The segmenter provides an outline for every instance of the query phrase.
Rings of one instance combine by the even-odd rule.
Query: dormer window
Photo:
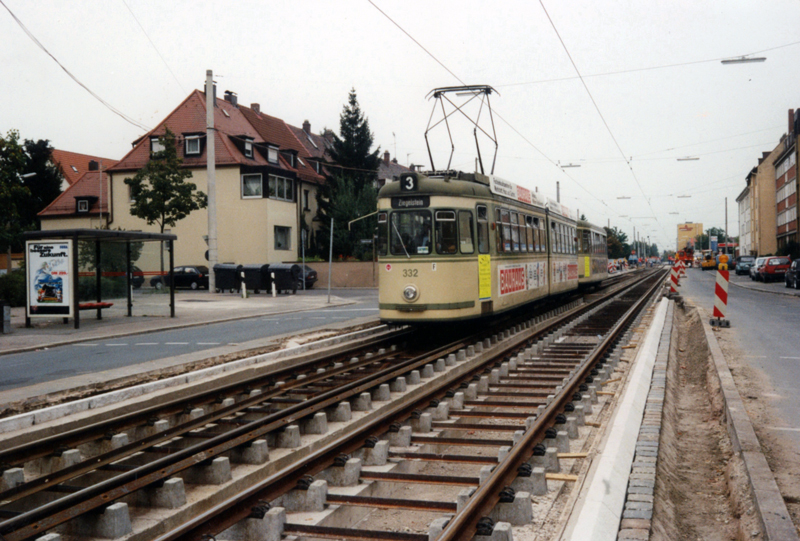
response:
[[[77,205],[78,203],[77,211],[80,213],[88,213],[89,211],[89,201],[87,200],[78,200]]]
[[[185,136],[185,153],[187,156],[194,155],[200,155],[201,151],[200,136],[196,135],[192,136]]]
[[[77,173],[79,172],[76,166],[72,165],[71,167],[74,172]]]
[[[268,148],[268,154],[267,158],[270,163],[277,164],[278,162],[278,147],[270,146]]]
[[[96,196],[81,196],[75,198],[76,202],[76,213],[89,213],[92,204],[98,202],[99,198]]]
[[[151,150],[151,155],[165,150],[164,145],[160,142],[158,137],[156,136],[150,138]]]
[[[244,156],[248,158],[253,158],[253,140],[251,139],[245,139],[244,142]]]

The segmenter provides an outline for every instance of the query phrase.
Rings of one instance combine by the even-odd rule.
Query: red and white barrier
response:
[[[684,278],[686,277],[685,264],[683,260],[679,260],[679,276],[680,278]]]
[[[729,275],[729,271],[725,270],[718,270],[717,273],[715,287],[715,294],[713,316],[710,322],[712,326],[725,327],[730,327],[730,322],[724,318],[727,310]]]
[[[671,268],[669,285],[670,283],[670,294],[677,294],[678,292],[677,288],[679,285],[679,277],[678,266],[676,265]]]

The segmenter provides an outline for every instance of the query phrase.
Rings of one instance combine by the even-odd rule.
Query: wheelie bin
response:
[[[241,280],[240,275],[241,269],[241,265],[231,264],[218,264],[213,267],[213,271],[215,276],[215,287],[217,293],[223,292],[227,290],[231,293],[240,289],[240,284]]]
[[[239,270],[240,273],[244,272],[245,283],[248,290],[252,290],[256,294],[262,291],[269,291],[270,287],[270,278],[268,273],[269,265],[263,264],[251,264],[247,265],[242,265]]]
[[[296,264],[285,264],[279,263],[277,264],[269,264],[268,272],[272,276],[278,293],[291,291],[294,295],[300,285],[301,267]]]

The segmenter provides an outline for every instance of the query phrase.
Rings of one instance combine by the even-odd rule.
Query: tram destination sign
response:
[[[391,202],[392,209],[402,209],[425,208],[430,206],[430,196],[405,196],[403,197],[392,197]]]
[[[544,206],[544,203],[538,194],[511,182],[499,178],[494,176],[490,176],[490,190],[495,194],[515,200],[527,204],[539,206]]]

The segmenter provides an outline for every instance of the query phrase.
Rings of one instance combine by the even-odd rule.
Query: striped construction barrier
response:
[[[669,282],[670,288],[670,294],[677,294],[678,292],[677,288],[679,285],[679,275],[678,266],[674,265],[671,269]]]
[[[685,264],[683,260],[679,260],[679,278],[684,278],[688,275],[686,275]]]
[[[718,270],[716,276],[714,305],[712,317],[710,325],[720,327],[730,327],[730,321],[725,318],[727,308],[728,294],[729,276],[730,272],[726,270]]]

